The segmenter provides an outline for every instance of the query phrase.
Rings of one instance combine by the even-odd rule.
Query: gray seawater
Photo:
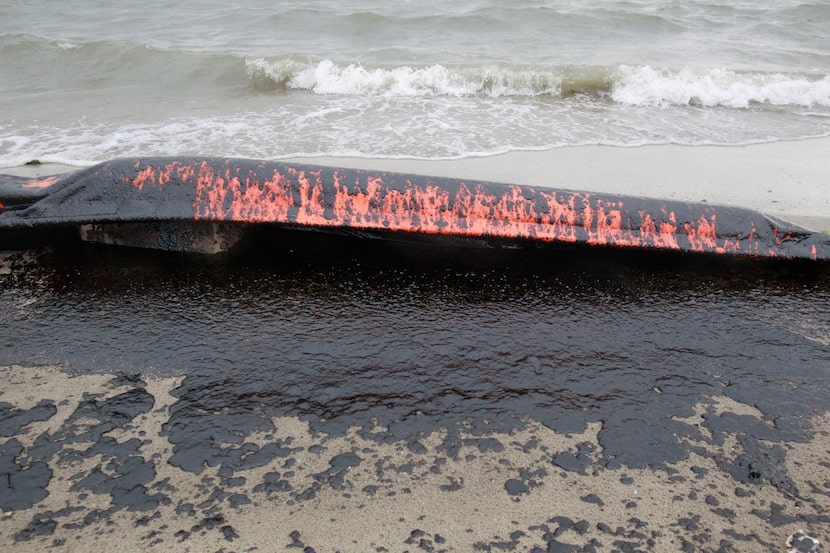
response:
[[[149,1],[131,4],[110,0],[75,2],[35,0],[0,4],[0,166],[12,166],[34,159],[82,165],[121,156],[191,154],[269,158],[328,155],[404,158],[454,158],[582,144],[739,144],[830,135],[830,1],[773,0],[757,2],[715,0],[535,1],[462,0],[458,2],[361,0],[357,1]]]

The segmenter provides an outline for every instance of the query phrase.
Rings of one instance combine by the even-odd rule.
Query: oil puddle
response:
[[[231,259],[218,260],[85,248],[72,257],[15,252],[5,254],[0,282],[0,364],[21,377],[33,365],[60,365],[67,378],[97,378],[97,390],[62,408],[58,390],[26,405],[0,397],[0,469],[7,477],[3,510],[37,509],[62,466],[78,467],[67,494],[108,498],[102,507],[35,517],[15,535],[22,541],[56,532],[53,524],[91,525],[125,510],[152,514],[168,508],[195,520],[178,538],[218,531],[228,542],[239,538],[240,527],[229,524],[228,512],[272,496],[293,509],[332,493],[338,498],[380,499],[405,492],[390,485],[389,475],[431,483],[441,494],[488,489],[486,482],[473,487],[472,469],[498,475],[495,493],[507,501],[528,502],[561,479],[608,474],[618,486],[632,474],[658,470],[675,486],[710,472],[726,477],[729,498],[768,488],[803,505],[816,503],[788,467],[790,447],[808,447],[815,432],[812,421],[830,409],[830,347],[823,338],[830,328],[830,279],[822,266],[733,264],[713,266],[704,258],[654,256],[622,257],[610,252],[492,252],[374,244],[337,238],[293,251],[284,245]],[[630,522],[619,530],[584,531],[583,519],[537,520],[496,536],[475,534],[482,551],[556,542],[554,529],[582,539],[580,548],[611,536],[645,547],[659,538]],[[756,518],[769,524],[830,523],[820,508],[798,518],[773,504],[754,504]],[[437,551],[446,535],[420,527],[403,529],[416,546],[425,539]],[[580,509],[604,510],[609,500],[601,486],[579,496]],[[702,491],[699,499],[728,522],[739,509]],[[694,517],[679,516],[674,523],[689,536],[701,534]],[[175,499],[188,478],[195,479],[190,499]],[[156,431],[136,430],[139,421],[155,417]],[[289,542],[304,543],[298,528],[289,528]],[[701,471],[679,474],[677,467],[693,462]],[[147,392],[154,382],[168,382],[163,394]]]

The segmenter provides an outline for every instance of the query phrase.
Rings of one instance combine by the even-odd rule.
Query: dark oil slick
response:
[[[438,451],[452,459],[469,444],[484,452],[504,447],[490,435],[522,428],[532,420],[563,434],[583,432],[589,423],[601,421],[599,464],[608,469],[667,467],[687,457],[691,443],[718,443],[727,432],[741,431],[739,453],[715,460],[742,487],[766,482],[796,497],[800,491],[783,470],[784,443],[808,440],[812,432],[806,418],[830,409],[830,278],[824,267],[813,263],[763,264],[674,255],[629,255],[597,250],[497,251],[371,241],[295,231],[261,235],[252,250],[219,259],[87,246],[40,255],[36,265],[0,277],[0,365],[62,363],[72,373],[120,373],[125,392],[102,401],[91,396],[68,421],[84,421],[41,436],[26,452],[13,435],[30,421],[51,417],[54,407],[47,402],[24,412],[0,402],[0,431],[9,438],[0,449],[0,469],[6,476],[3,509],[37,505],[50,478],[48,463],[61,453],[58,443],[89,442],[111,462],[72,484],[78,492],[113,495],[112,511],[124,508],[149,512],[169,499],[135,439],[119,442],[102,434],[154,407],[143,382],[153,376],[183,375],[163,431],[174,448],[169,463],[194,474],[218,466],[222,477],[208,503],[179,507],[208,514],[210,505],[247,503],[248,496],[234,493],[234,480],[250,469],[292,458],[292,445],[278,440],[258,445],[244,439],[247,434],[275,432],[274,417],[295,416],[309,423],[313,432],[337,437],[357,427],[362,438],[380,443],[405,443],[414,453],[424,449],[421,440],[437,430],[445,434]],[[703,429],[678,420],[693,415],[695,405],[720,395],[758,408],[764,418],[728,413],[706,416]],[[323,485],[337,488],[346,469],[360,465],[365,456],[357,451],[336,456],[311,488],[290,492],[295,502],[312,498]],[[555,458],[551,467],[580,472],[590,470],[592,447],[587,444]],[[535,476],[530,471],[504,483],[507,493],[520,495],[531,492]],[[290,489],[279,472],[269,472],[260,485],[263,492]],[[236,531],[220,519],[207,523],[232,536]],[[33,520],[31,533],[50,531]],[[16,486],[24,474],[28,489]],[[775,509],[761,516],[774,520]]]

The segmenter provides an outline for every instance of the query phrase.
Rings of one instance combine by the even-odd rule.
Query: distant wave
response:
[[[211,94],[213,90],[247,86],[249,82],[245,69],[244,57],[228,54],[216,54],[208,52],[161,49],[139,43],[122,43],[110,41],[56,40],[29,35],[0,35],[0,59],[9,60],[8,66],[0,70],[0,96],[6,91],[18,87],[24,90],[43,87],[45,80],[55,89],[79,87],[88,87],[99,89],[103,86],[114,86],[122,89],[151,90],[160,82],[180,90],[182,94]]]
[[[795,74],[740,72],[719,68],[683,68],[678,70],[646,66],[586,67],[550,67],[493,64],[477,66],[369,67],[354,63],[339,64],[327,59],[317,62],[302,62],[291,59],[268,60],[258,58],[246,60],[247,73],[256,89],[265,90],[281,88],[309,90],[319,94],[405,96],[505,97],[514,96],[569,96],[583,94],[603,96],[617,103],[634,106],[670,106],[691,105],[742,108],[755,104],[767,104],[777,106],[830,106],[830,76],[819,77]]]

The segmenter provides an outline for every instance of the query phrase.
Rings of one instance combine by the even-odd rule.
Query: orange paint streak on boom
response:
[[[30,181],[22,185],[22,188],[29,189],[36,188],[41,189],[50,187],[58,181],[59,176],[49,176],[41,179]]]
[[[161,187],[172,181],[176,182],[187,181],[194,175],[195,169],[192,164],[180,162],[173,162],[161,167],[155,167],[149,164],[143,169],[141,169],[141,161],[135,161],[135,168],[138,174],[130,181],[133,186],[140,190],[147,184],[152,184]]]
[[[574,242],[581,239],[594,245],[639,246],[680,249],[676,238],[677,224],[673,214],[658,223],[647,213],[638,227],[632,227],[632,221],[623,214],[623,201],[594,200],[589,194],[570,193],[564,196],[527,187],[507,186],[499,195],[483,185],[459,182],[454,189],[433,184],[429,179],[414,182],[410,179],[387,182],[382,175],[355,171],[332,170],[330,179],[324,179],[323,170],[288,167],[275,170],[271,179],[254,181],[216,172],[204,162],[199,169],[194,209],[196,218],[243,221],[253,223],[285,223],[319,227],[346,227],[368,230],[385,230],[466,236]],[[695,249],[713,248],[714,222],[702,217],[697,225],[687,224],[685,230],[692,240]]]

